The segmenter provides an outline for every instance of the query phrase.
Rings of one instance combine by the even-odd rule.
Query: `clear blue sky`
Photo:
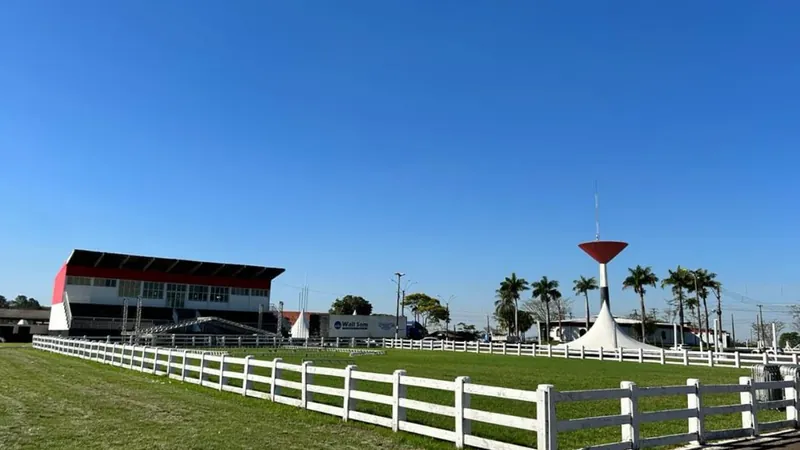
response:
[[[618,291],[625,267],[650,264],[660,274],[679,264],[714,270],[729,289],[764,302],[787,304],[800,298],[797,169],[800,138],[800,3],[787,1],[630,2],[352,1],[191,1],[77,2],[8,0],[0,2],[0,292],[10,298],[21,292],[49,302],[54,275],[72,247],[279,266],[288,269],[276,282],[272,299],[296,306],[298,287],[308,275],[311,309],[326,309],[335,296],[352,292],[370,299],[379,311],[394,311],[393,272],[401,270],[417,283],[412,289],[455,299],[455,319],[482,323],[500,279],[514,271],[531,280],[547,274],[569,288],[578,275],[595,275],[597,267],[575,244],[594,237],[593,184],[600,182],[602,236],[632,243],[610,268],[612,308],[622,314],[636,306],[635,295]],[[750,320],[753,301],[727,296],[744,323]],[[647,299],[661,309],[666,293],[657,290]]]

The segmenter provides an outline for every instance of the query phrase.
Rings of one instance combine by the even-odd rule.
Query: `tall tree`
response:
[[[632,289],[640,297],[641,325],[641,339],[643,343],[648,335],[645,328],[647,319],[645,303],[645,298],[646,288],[651,286],[655,287],[660,279],[652,272],[651,266],[644,267],[638,265],[634,268],[628,268],[630,274],[623,280],[623,289]]]
[[[514,307],[514,329],[518,339],[520,334],[519,313],[519,301],[521,293],[529,289],[529,283],[523,278],[518,278],[515,272],[512,272],[511,276],[506,278],[500,283],[500,287],[498,293],[501,297],[505,297],[513,301]]]
[[[696,295],[701,303],[703,308],[703,323],[700,324],[700,329],[704,328],[703,334],[707,335],[710,329],[708,308],[707,303],[707,298],[709,294],[709,290],[714,288],[716,281],[716,274],[701,268],[690,272],[690,283],[688,287],[689,292],[696,292]]]
[[[561,298],[561,294],[558,288],[560,283],[556,280],[550,280],[544,275],[540,280],[532,283],[532,297],[539,300],[545,305],[546,318],[545,333],[546,339],[550,340],[550,301],[556,299]]]
[[[431,324],[436,324],[449,321],[450,316],[447,308],[443,306],[439,300],[424,293],[412,293],[405,297],[404,305],[409,307],[415,317],[415,321],[420,322],[424,328]]]
[[[24,295],[18,295],[9,305],[9,307],[19,309],[41,309],[41,306],[35,298],[29,298]]]
[[[690,319],[690,323],[695,326],[699,329],[703,328],[702,327],[702,323],[699,306],[700,302],[697,297],[689,297],[684,299],[684,303],[685,307],[689,310],[690,318],[693,317],[694,321]]]
[[[590,327],[590,310],[588,292],[599,288],[597,281],[594,277],[587,278],[581,275],[580,278],[574,281],[573,291],[579,295],[583,295],[585,300],[585,310],[586,318],[585,325],[587,332]]]
[[[691,276],[688,270],[679,265],[675,270],[668,270],[668,277],[662,280],[661,283],[662,288],[670,285],[673,296],[678,307],[678,315],[681,329],[680,338],[680,343],[683,344],[685,343],[683,328],[685,322],[684,311],[684,303],[685,293],[689,286]]]
[[[717,274],[713,274],[708,284],[708,288],[714,293],[717,300],[717,307],[716,311],[719,327],[721,330],[723,327],[721,298],[722,283],[715,279]]]
[[[351,295],[345,295],[344,297],[335,299],[329,311],[330,314],[343,315],[352,315],[354,312],[358,315],[371,315],[373,308],[371,303],[362,297]]]
[[[419,315],[420,309],[425,307],[427,305],[433,303],[435,299],[423,293],[414,293],[405,295],[403,305],[404,307],[408,307],[414,316],[415,321],[419,322]]]
[[[6,298],[4,296],[0,295],[0,308],[6,308],[8,307],[8,303]]]

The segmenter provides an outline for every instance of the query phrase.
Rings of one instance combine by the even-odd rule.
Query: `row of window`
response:
[[[118,297],[139,297],[150,299],[162,299],[166,290],[167,296],[171,299],[182,304],[184,300],[195,301],[208,301],[225,303],[229,302],[230,296],[242,296],[269,297],[269,290],[265,289],[234,288],[199,285],[190,285],[171,283],[149,282],[130,280],[119,280],[118,284],[116,279],[80,277],[76,276],[68,276],[66,281],[67,285],[79,285],[107,287],[118,287]]]

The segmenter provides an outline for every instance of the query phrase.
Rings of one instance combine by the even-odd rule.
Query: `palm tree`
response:
[[[598,285],[596,280],[594,277],[586,278],[584,276],[580,276],[580,278],[573,281],[574,285],[573,290],[576,294],[585,296],[586,324],[587,332],[590,327],[590,311],[588,293],[589,291],[598,289]]]
[[[707,298],[709,294],[709,289],[717,291],[717,284],[721,286],[719,282],[714,279],[718,276],[714,273],[701,268],[691,272],[696,279],[697,289],[696,295],[702,303],[705,318],[704,319],[704,326],[702,323],[700,328],[705,328],[704,335],[707,337],[710,329],[709,320],[710,322],[707,304]],[[689,292],[693,292],[695,289],[694,283],[690,287]],[[721,312],[719,322],[721,325]],[[718,303],[720,300],[718,296]]]
[[[634,268],[629,268],[629,274],[623,282],[623,289],[631,288],[635,293],[639,295],[641,312],[641,330],[642,342],[644,342],[647,335],[645,332],[645,322],[646,316],[645,299],[646,287],[649,286],[655,287],[659,279],[652,271],[651,266],[643,267],[638,265]]]
[[[668,270],[668,277],[662,280],[661,283],[662,288],[670,285],[674,298],[678,305],[678,315],[681,329],[680,338],[680,343],[683,344],[685,343],[683,328],[685,322],[684,311],[684,294],[691,284],[689,271],[679,265],[675,270]]]
[[[693,317],[698,329],[702,328],[702,322],[700,317],[699,308],[699,301],[697,297],[689,297],[684,300],[685,306],[689,311],[691,317]]]
[[[710,280],[708,284],[709,290],[710,288],[715,295],[717,300],[717,308],[716,310],[719,326],[721,330],[723,326],[722,318],[721,295],[721,291],[722,285],[720,281],[716,280],[716,273],[710,273],[709,276]]]
[[[556,280],[549,280],[545,275],[538,281],[531,283],[532,291],[532,297],[537,298],[545,304],[546,310],[546,319],[545,336],[549,341],[550,333],[550,313],[549,302],[554,299],[560,298],[561,294],[558,288],[560,283]]]
[[[523,278],[518,278],[514,272],[510,277],[506,277],[500,284],[500,288],[497,292],[502,301],[513,300],[514,310],[514,328],[517,338],[519,338],[519,311],[518,304],[521,293],[529,289],[529,283]]]

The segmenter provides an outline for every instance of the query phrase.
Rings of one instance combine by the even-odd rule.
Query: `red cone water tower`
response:
[[[610,310],[607,270],[607,264],[612,260],[628,246],[628,243],[617,241],[605,241],[597,240],[578,244],[581,249],[599,263],[599,278],[601,301],[601,307],[604,303]]]

